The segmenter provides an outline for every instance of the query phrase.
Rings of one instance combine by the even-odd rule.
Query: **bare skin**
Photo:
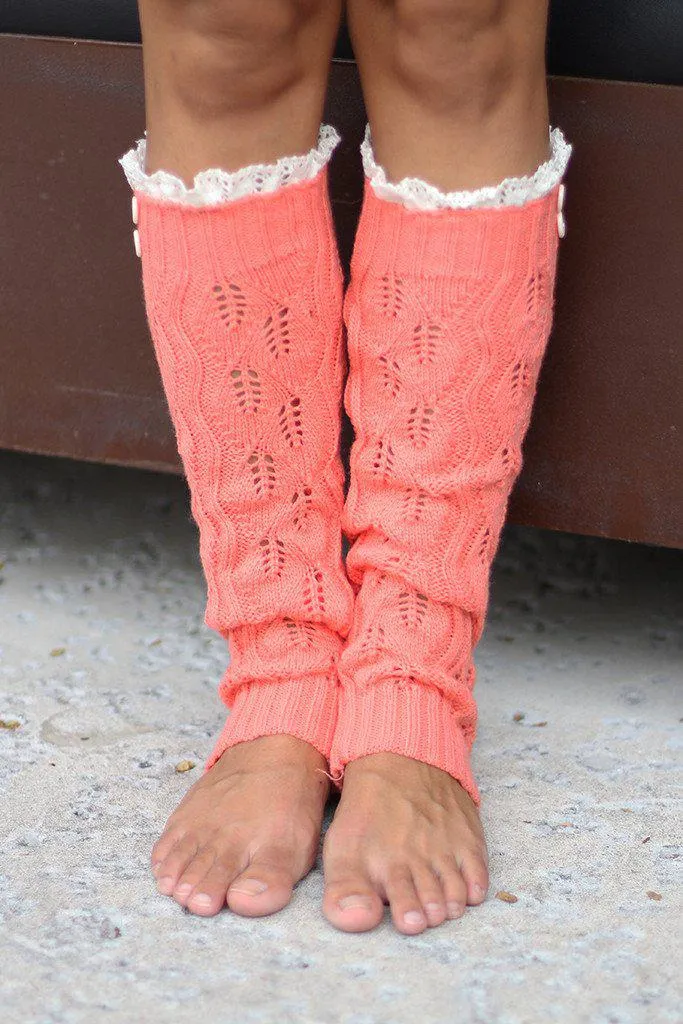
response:
[[[477,809],[462,787],[442,771],[398,755],[380,754],[362,758],[347,766],[341,802],[324,842],[325,882],[324,913],[334,926],[346,931],[368,931],[380,922],[387,902],[397,930],[412,935],[463,915],[466,906],[482,903],[488,884],[488,854]],[[274,736],[239,744],[225,752],[215,766],[192,786],[170,818],[152,852],[152,869],[159,891],[200,916],[213,916],[226,906],[244,916],[264,916],[280,910],[290,901],[294,885],[309,872],[315,863],[324,808],[330,789],[324,758],[310,745],[290,736]]]
[[[347,7],[377,157],[391,180],[417,175],[445,190],[474,188],[533,171],[548,155],[548,122],[544,58],[547,0],[349,0]],[[144,51],[148,139],[148,172],[163,166],[190,183],[198,170],[217,166],[230,170],[307,150],[315,144],[341,3],[337,0],[140,0]],[[342,798],[324,843],[325,915],[334,926],[346,931],[365,931],[378,925],[386,902],[397,930],[412,935],[463,915],[465,907],[482,903],[489,883],[486,845],[477,808],[458,782],[440,770],[394,754],[374,754],[347,765]],[[210,916],[225,906],[238,913],[258,917],[285,907],[295,885],[313,866],[329,784],[322,756],[308,744],[287,736],[263,738],[231,748],[186,794],[151,853],[158,889],[194,913]]]
[[[195,782],[169,819],[162,835],[152,850],[152,869],[159,891],[200,916],[213,916],[227,904],[233,912],[247,916],[265,916],[281,909],[290,901],[294,885],[310,871],[316,858],[324,809],[329,790],[325,759],[312,746],[291,736],[272,736],[240,744],[227,750],[212,769]]]
[[[341,0],[138,0],[143,44],[147,141],[147,171],[168,170],[190,185],[198,171],[216,167],[231,171],[256,163],[270,163],[287,154],[304,153],[317,144],[330,61],[340,20]]]
[[[549,155],[545,47],[548,0],[347,0],[347,18],[372,133],[374,153],[391,181],[417,176],[445,191],[474,189],[533,172]]]
[[[466,906],[482,903],[489,883],[487,850],[478,811],[470,797],[456,781],[441,770],[399,755],[384,753],[360,758],[346,767],[341,801],[324,841],[325,894],[322,908],[329,921],[340,930],[353,932],[371,930],[382,920],[385,902],[389,905],[395,929],[410,936],[462,916]]]

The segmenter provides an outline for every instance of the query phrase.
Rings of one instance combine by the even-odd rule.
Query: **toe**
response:
[[[375,928],[384,917],[384,905],[365,868],[361,862],[336,862],[332,860],[324,862],[325,870],[325,890],[323,902],[323,911],[326,917],[334,927],[347,932],[363,932]]]
[[[184,832],[178,828],[170,827],[167,825],[166,829],[153,846],[150,857],[151,865],[153,873],[157,876],[159,872],[159,869],[175,845],[183,838]]]
[[[453,857],[438,866],[438,872],[441,882],[446,904],[446,913],[449,920],[461,917],[464,913],[467,900],[467,886],[456,861]]]
[[[295,859],[295,853],[288,851],[273,850],[260,852],[251,862],[247,868],[232,881],[227,892],[227,901],[231,910],[243,916],[265,916],[282,909],[290,901],[294,885],[299,877],[294,871],[292,865]]]
[[[224,857],[215,859],[206,873],[195,885],[185,904],[191,912],[201,916],[212,916],[218,913],[226,903],[226,897],[227,891],[232,881],[239,872],[239,866],[234,858]]]
[[[197,853],[198,843],[196,836],[184,835],[170,849],[164,859],[159,862],[154,872],[158,889],[163,895],[171,895],[182,874]]]
[[[477,905],[484,902],[489,884],[489,875],[485,856],[477,851],[463,853],[460,864],[460,869],[467,888],[467,903],[471,905]]]
[[[215,863],[216,857],[216,851],[209,847],[201,847],[186,866],[173,889],[172,895],[175,900],[183,906],[187,905],[197,886],[204,878]]]
[[[417,893],[429,926],[434,927],[442,924],[447,917],[447,912],[442,884],[435,872],[426,866],[414,867],[412,873]]]
[[[390,905],[393,922],[398,930],[405,934],[414,935],[424,931],[428,924],[427,918],[418,895],[414,880],[411,873],[406,866],[391,870],[386,886],[386,894]]]

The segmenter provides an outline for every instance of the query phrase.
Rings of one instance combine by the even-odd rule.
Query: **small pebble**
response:
[[[660,893],[651,890],[646,892],[646,894],[651,900],[661,901],[663,897]]]
[[[66,651],[66,647],[54,647],[50,652],[50,657],[55,657],[62,656]]]
[[[187,760],[183,760],[177,764],[176,763],[175,770],[178,773],[183,773],[192,770],[195,766],[195,762]]]
[[[19,728],[21,724],[19,720],[8,720],[0,719],[0,729],[15,730]]]
[[[515,903],[518,901],[518,897],[506,891],[498,891],[495,895],[497,899],[498,899],[507,903]]]
[[[525,717],[525,713],[522,712],[518,712],[513,715],[513,721],[518,722],[522,721]]]
[[[543,727],[547,725],[549,723],[546,721],[540,721],[538,722],[532,723],[533,728],[534,727]]]

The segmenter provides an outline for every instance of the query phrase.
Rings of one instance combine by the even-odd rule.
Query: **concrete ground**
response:
[[[157,894],[147,865],[150,848],[172,809],[200,770],[223,719],[216,686],[226,660],[225,644],[203,625],[204,592],[184,483],[177,478],[0,452],[0,785],[0,1013],[5,1024],[60,1024],[184,1022],[310,1024],[520,1024],[535,1022],[618,1024],[681,1022],[679,959],[680,707],[676,690],[683,675],[683,553],[510,528],[497,559],[489,624],[478,651],[480,724],[474,755],[492,868],[490,897],[460,920],[413,938],[397,935],[387,921],[374,933],[358,936],[339,934],[320,915],[322,876],[317,869],[298,887],[290,907],[270,919],[246,920],[225,911],[215,919],[194,918]],[[189,773],[174,770],[186,758],[197,764]],[[514,894],[516,903],[497,898],[500,891]]]

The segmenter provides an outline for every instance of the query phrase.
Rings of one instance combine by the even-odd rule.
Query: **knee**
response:
[[[495,104],[505,91],[514,72],[514,47],[511,42],[509,12],[515,0],[394,0],[395,32],[395,50],[393,55],[395,72],[405,88],[415,99],[432,108],[475,107],[485,109]]]
[[[176,89],[179,95],[196,113],[203,112],[208,116],[253,110],[266,105],[281,96],[305,75],[307,67],[305,39],[306,30],[323,12],[327,0],[171,0],[177,29],[175,52],[171,55]]]

